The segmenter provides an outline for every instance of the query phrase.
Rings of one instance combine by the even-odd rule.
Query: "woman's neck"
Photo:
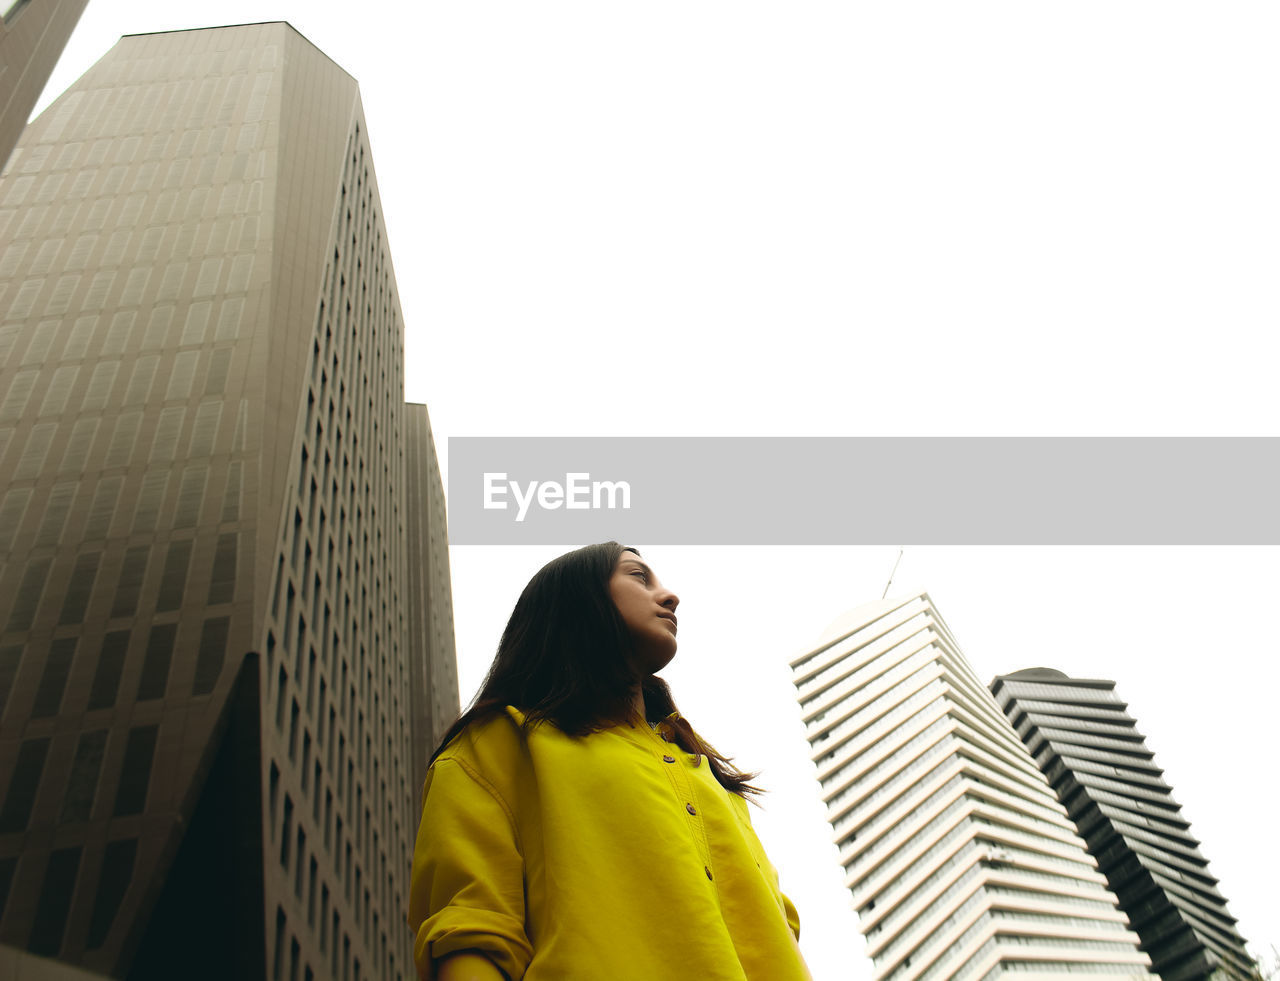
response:
[[[639,721],[643,723],[647,720],[644,696],[642,687],[637,686],[633,693],[632,710],[634,716],[638,717]]]

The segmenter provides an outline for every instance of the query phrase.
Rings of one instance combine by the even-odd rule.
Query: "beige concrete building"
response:
[[[818,647],[792,662],[793,675],[828,814],[877,981],[1058,977],[1067,972],[1117,978],[1148,975],[1149,961],[1065,811],[986,687],[977,679],[926,593],[861,606],[831,626]]]
[[[125,37],[27,129],[0,182],[0,945],[116,978],[411,978],[411,937],[403,915],[426,745],[458,709],[443,501],[425,407],[403,404],[403,321],[357,83],[285,23]]]
[[[4,166],[21,133],[85,7],[88,0],[0,0],[0,170]]]

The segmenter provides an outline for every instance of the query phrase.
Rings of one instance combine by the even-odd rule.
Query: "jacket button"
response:
[[[664,762],[669,763],[675,763],[676,761],[674,757],[669,755],[664,755],[663,758]]]
[[[704,866],[704,870],[708,879],[709,880],[713,880],[713,876],[711,870],[707,867]]]
[[[696,815],[697,811],[695,807],[692,803],[687,803],[686,808],[687,812],[691,815]]]

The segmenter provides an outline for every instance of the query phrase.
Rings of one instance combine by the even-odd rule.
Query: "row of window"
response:
[[[388,964],[392,946],[407,954],[408,929],[399,915],[408,863],[407,829],[412,796],[404,772],[409,756],[407,720],[402,716],[399,692],[406,688],[399,575],[402,561],[398,490],[401,473],[399,385],[388,385],[383,364],[399,360],[396,322],[374,314],[374,297],[387,294],[385,259],[365,235],[356,235],[353,249],[345,245],[361,209],[349,214],[347,186],[362,187],[363,150],[356,146],[348,164],[335,260],[326,271],[325,297],[318,314],[295,483],[297,503],[283,533],[271,598],[272,626],[266,642],[281,759],[270,766],[267,810],[281,864],[308,911],[306,927],[322,945],[341,900],[365,942],[365,953]],[[276,971],[291,962],[293,946],[282,937],[275,954]],[[340,891],[330,895],[322,868],[330,868]],[[322,908],[318,922],[312,915],[318,881]]]
[[[31,630],[44,603],[61,603],[56,625],[69,626],[83,624],[97,580],[102,551],[79,553],[65,584],[56,582],[50,587],[49,580],[54,561],[52,556],[37,557],[28,562],[16,590],[4,629],[7,634]],[[176,612],[182,605],[186,592],[194,542],[190,538],[168,542],[155,593],[155,613]],[[147,568],[158,548],[141,545],[128,548],[124,553],[109,614],[111,619],[136,615]],[[217,536],[208,586],[204,599],[206,606],[230,603],[234,596],[238,555],[238,534],[225,533]]]
[[[892,610],[819,648],[806,655],[798,662],[793,664],[793,683],[803,691],[807,691],[817,679],[827,677],[831,668],[837,668],[853,654],[873,643],[878,634],[886,633],[916,617],[925,609],[923,600],[915,597],[902,607]],[[818,670],[816,661],[826,662],[822,668]]]
[[[12,348],[20,337],[29,340],[22,368],[10,378],[0,410],[0,421],[9,422],[65,414],[68,410],[97,419],[108,406],[142,406],[161,394],[156,378],[162,355],[145,352],[172,346],[172,338],[164,342],[172,327],[173,307],[153,310],[144,332],[134,331],[134,310],[115,315],[103,330],[104,317],[90,316],[78,317],[63,334],[54,320],[31,329],[26,323],[0,326],[0,362],[5,347]],[[165,361],[170,373],[161,375],[165,401],[187,401],[194,393],[201,401],[224,395],[233,350],[225,346],[209,350],[201,372],[198,368],[201,351],[186,350]],[[234,340],[243,307],[242,300],[221,302],[215,321],[212,303],[190,305],[184,335],[194,344],[203,344],[212,323],[214,344]],[[131,362],[119,358],[131,333],[141,333],[139,353]],[[129,365],[128,378],[116,400],[109,398],[124,365]],[[88,351],[95,338],[104,341],[98,356],[88,358]],[[60,337],[62,358],[54,358],[48,348]],[[32,351],[42,356],[30,368]],[[64,362],[51,373],[42,368]],[[39,403],[30,398],[37,390],[42,394]],[[80,395],[74,404],[70,399],[72,392]],[[197,390],[194,383],[198,377],[202,383]]]
[[[73,508],[82,485],[79,481],[58,482],[37,497],[34,487],[12,487],[0,501],[0,551],[8,551],[26,518],[31,503],[45,507],[30,545],[35,550],[56,548],[61,542],[70,515],[87,510],[75,539],[89,546],[109,538],[126,479],[123,475],[108,475],[95,482],[92,499]],[[114,529],[118,534],[145,535],[155,531],[173,470],[153,470],[140,477],[132,517],[127,529],[121,525]],[[178,529],[194,528],[202,522],[209,472],[206,466],[196,465],[183,469],[169,526]],[[242,488],[242,463],[237,460],[230,462],[216,519],[224,525],[238,521]],[[115,603],[111,616],[132,614],[136,607],[136,593],[146,561],[138,557],[150,552],[149,544],[128,547],[120,589],[128,582],[133,588],[134,603]],[[34,523],[38,514],[32,514],[29,519]]]
[[[164,229],[154,225],[139,237],[139,252],[123,269],[99,269],[93,273],[63,272],[56,278],[36,276],[20,280],[5,318],[10,321],[25,320],[38,308],[42,317],[58,318],[73,308],[86,311],[119,309],[125,316],[118,319],[115,339],[109,333],[103,343],[106,350],[124,349],[123,338],[131,328],[130,320],[136,318],[137,308],[171,303],[188,296],[197,298],[182,343],[201,344],[209,334],[209,316],[215,296],[246,293],[256,257],[250,251],[228,256],[213,255],[196,261],[174,260],[153,272],[154,255],[145,265],[143,251],[158,250]],[[257,224],[245,221],[240,222],[240,245],[256,245]],[[223,337],[233,332],[229,327],[222,330]]]
[[[158,725],[145,725],[132,728],[125,732],[104,729],[80,733],[57,823],[88,819],[97,799],[102,764],[110,741],[125,738],[114,796],[111,800],[111,817],[123,817],[141,813],[145,805],[158,733]],[[0,807],[0,834],[19,833],[27,830],[40,788],[52,737],[25,739],[20,745],[3,803]]]
[[[146,124],[140,128],[122,124],[114,128],[115,135],[104,138],[72,138],[53,143],[48,129],[33,128],[31,132],[41,141],[14,149],[3,175],[18,180],[23,175],[63,176],[72,182],[61,186],[60,197],[71,199],[119,194],[125,190],[124,180],[129,170],[150,163],[145,173],[151,183],[135,182],[134,191],[146,191],[153,185],[160,162],[194,158],[202,167],[207,160],[226,160],[236,153],[252,149],[260,144],[260,123],[254,122],[234,126],[232,118],[218,118],[211,122],[204,111],[190,119],[186,128],[153,129],[154,119],[140,120]],[[127,105],[135,94],[153,100],[161,90],[152,82],[140,88],[115,88],[111,110]],[[50,125],[65,113],[69,116],[85,98],[84,91],[69,94],[50,114]],[[205,186],[216,182],[216,173],[198,171],[197,182]],[[227,95],[239,94],[241,79],[225,79]],[[221,80],[206,79],[217,85]]]
[[[372,944],[379,933],[380,911],[401,906],[393,902],[395,889],[376,830],[370,835],[370,810],[358,801],[354,812],[357,819],[363,814],[363,824],[351,828],[343,822],[341,796],[337,798],[336,811],[333,789],[323,787],[323,770],[317,767],[314,789],[313,825],[307,823],[300,807],[296,812],[292,796],[288,792],[280,793],[281,770],[272,760],[268,782],[268,812],[272,825],[272,841],[276,843],[281,867],[293,881],[296,898],[302,901],[304,870],[310,866],[307,901],[312,912],[308,917],[308,926],[314,926],[315,885],[320,882],[327,907],[330,893],[322,875],[318,878],[320,845],[306,833],[309,827],[321,826],[323,845],[342,897],[353,911],[356,926],[363,929],[365,943]],[[381,875],[377,863],[370,859],[371,850],[381,859]],[[322,788],[325,802],[322,818],[319,803]]]
[[[949,938],[947,934],[973,915],[975,910],[985,905],[985,897],[980,891],[971,896],[954,911],[925,938],[915,937],[913,941],[924,941],[908,951],[900,964],[884,980],[895,981],[905,976],[914,976],[915,981],[930,981],[940,973],[954,968],[954,957],[962,951],[965,942],[986,923],[986,914],[979,914],[976,921],[962,931],[958,937]],[[924,973],[918,973],[920,967],[927,963]],[[910,971],[913,964],[917,970]]]
[[[369,668],[358,691],[344,655],[339,668],[341,680],[331,696],[328,680],[312,646],[299,647],[294,662],[296,686],[289,685],[289,671],[283,662],[274,669],[276,647],[272,631],[268,636],[268,669],[272,678],[276,728],[283,738],[288,759],[296,769],[304,793],[312,779],[313,816],[318,826],[321,821],[320,795],[325,772],[334,779],[340,810],[345,799],[348,822],[354,821],[355,836],[369,865],[379,856],[385,870],[387,858],[378,846],[379,834],[395,848],[404,817],[392,803],[408,795],[400,760],[407,758],[407,745],[397,745],[380,709],[380,696]],[[323,825],[327,845],[331,825],[332,792],[326,792]],[[389,776],[398,781],[398,794],[388,794],[387,777],[382,774],[384,763]],[[372,725],[366,732],[364,707],[372,700]],[[370,787],[369,807],[364,805],[364,787]],[[403,853],[392,860],[408,860]],[[384,751],[374,754],[375,743]],[[342,826],[338,818],[338,838]],[[354,733],[348,744],[347,733]]]
[[[902,648],[895,652],[900,659],[910,653],[909,649],[927,646],[917,641],[931,637],[931,619],[926,612],[920,612],[882,633],[866,638],[864,642],[849,649],[844,655],[798,685],[803,709],[817,702],[835,683],[855,674],[877,676],[886,670],[884,656],[893,648]],[[885,626],[882,621],[876,621],[877,628],[883,631]],[[840,690],[849,690],[847,685]]]
[[[52,640],[46,650],[37,644],[0,646],[0,714],[4,709],[23,662],[40,667],[40,676],[33,698],[22,707],[30,720],[56,717],[63,710],[63,698],[79,648],[84,648],[77,673],[87,675],[90,666],[82,660],[90,655],[83,637],[72,636]],[[116,706],[131,634],[129,630],[108,631],[99,644],[85,711],[96,711]],[[170,668],[176,646],[178,624],[162,623],[151,627],[148,633],[134,701],[141,702],[166,698],[170,687]],[[224,664],[231,618],[222,616],[207,618],[201,625],[189,695],[196,697],[210,694],[215,688]]]
[[[902,937],[894,936],[899,929],[905,928],[909,931],[904,937],[918,939],[920,931],[927,928],[929,933],[935,933],[931,922],[962,894],[982,887],[975,882],[981,871],[981,867],[975,864],[967,868],[939,894],[922,909],[917,909],[913,905],[901,904],[882,920],[871,925],[864,931],[869,941],[875,942],[874,938],[887,937],[892,940],[892,945],[872,956],[878,967],[886,951],[900,950]],[[954,874],[955,869],[949,865],[934,873],[916,889],[916,903],[927,897],[927,888],[947,874]]]
[[[220,186],[215,202],[212,188],[202,187],[187,192],[165,191],[156,196],[147,214],[143,213],[152,197],[143,191],[114,199],[29,205],[22,208],[0,208],[0,237],[16,244],[42,242],[26,271],[25,303],[5,310],[5,320],[13,320],[43,289],[40,269],[58,269],[65,273],[92,266],[114,265],[153,268],[166,256],[244,252],[259,239],[256,218],[262,209],[263,181],[238,179]],[[183,277],[176,271],[155,279],[155,295],[163,299],[175,295]],[[28,254],[24,249],[14,261],[16,267]],[[127,278],[121,288],[133,289]],[[109,232],[103,246],[96,243]],[[15,273],[8,282],[19,279]]]
[[[860,898],[864,895],[870,898],[872,905],[893,910],[911,899],[940,872],[955,867],[958,863],[969,864],[968,854],[975,850],[970,827],[964,822],[958,824],[909,864],[888,876],[883,873],[869,883],[857,882],[854,887]],[[865,884],[871,887],[863,893]]]
[[[325,887],[322,894],[318,935],[321,954],[327,956],[327,964],[320,965],[320,977],[330,977],[334,981],[360,981],[363,975],[359,955],[353,952],[350,935],[344,930],[339,912],[328,908],[328,891]],[[302,947],[296,935],[290,931],[287,915],[282,907],[277,907],[271,958],[271,981],[314,981],[317,975],[311,964],[303,958]],[[384,931],[381,935],[381,958],[383,962],[383,972],[373,974],[388,981],[403,981],[404,977],[393,948],[388,945],[387,936]],[[308,920],[314,920],[314,902],[308,905]],[[309,928],[314,930],[314,924],[309,924]]]
[[[76,435],[92,423],[94,433],[108,404],[123,409],[151,405],[150,413],[157,414],[153,396],[158,394],[157,375],[163,356],[143,353],[130,364],[127,381],[121,382],[117,399],[110,399],[124,362],[117,360],[102,361],[93,366],[63,365],[50,372],[35,368],[19,370],[11,379],[0,409],[0,423],[55,418],[64,425],[74,424]],[[164,359],[168,373],[159,373],[159,382],[165,385],[164,403],[187,403],[195,396],[197,421],[187,455],[200,458],[211,454],[233,351],[226,347],[204,352],[197,350],[183,351]],[[31,479],[41,474],[47,449],[58,422],[52,421],[33,424],[29,445],[17,461],[13,479]],[[158,450],[161,437],[158,432],[150,456],[172,461],[187,405],[181,404],[161,408],[158,416],[170,442]],[[135,459],[131,438],[127,447],[118,445],[121,437],[112,435],[113,452],[107,455],[119,461],[106,466],[123,466]],[[71,467],[65,460],[60,469],[80,469],[89,454],[85,444]],[[120,420],[133,420],[135,434],[143,409],[122,412]],[[74,392],[78,398],[74,407],[69,401]],[[194,384],[198,377],[203,383],[197,391]],[[45,434],[42,445],[35,433]],[[39,460],[27,459],[38,452]]]
[[[110,73],[96,74],[86,87],[75,90],[57,102],[33,133],[38,145],[64,143],[132,133],[153,135],[148,157],[162,156],[157,144],[163,140],[167,156],[189,156],[196,150],[194,139],[185,144],[182,138],[194,128],[231,124],[242,111],[244,123],[258,123],[262,118],[267,97],[274,80],[274,58],[270,67],[247,78],[247,71],[201,78],[189,77],[194,65],[170,59],[136,59],[128,69],[121,67]],[[172,62],[171,81],[157,81],[154,74],[164,61]],[[264,51],[262,64],[274,49],[274,45]]]
[[[940,710],[945,709],[944,699],[947,693],[945,687],[934,678],[905,700],[897,701],[905,692],[901,684],[880,696],[869,690],[858,694],[871,699],[849,718],[832,730],[832,740],[827,743],[831,748],[816,761],[819,769],[819,781],[823,782],[850,758],[857,755],[860,747],[879,745],[888,740],[892,732],[911,720],[928,712],[933,705]],[[921,686],[920,676],[926,676],[931,665],[926,652],[921,652],[904,664],[904,669],[912,672],[907,691]],[[834,762],[841,756],[841,763]]]
[[[55,850],[47,855],[32,853],[0,859],[0,918],[3,917],[20,863],[32,861],[46,861],[45,869],[26,945],[31,952],[46,957],[56,957],[60,951],[75,884],[82,862],[83,848],[76,846]],[[136,838],[109,841],[105,846],[86,937],[86,950],[98,949],[105,943],[116,914],[131,881],[136,859],[138,842]]]

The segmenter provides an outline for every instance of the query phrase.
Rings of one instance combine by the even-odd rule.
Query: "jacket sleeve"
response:
[[[513,981],[522,977],[533,954],[525,929],[524,869],[517,829],[509,806],[486,780],[463,760],[440,757],[429,770],[423,793],[423,812],[414,852],[409,905],[409,925],[415,930],[414,955],[420,977],[429,981],[434,977],[434,961],[457,951],[476,950],[487,956]]]
[[[765,855],[762,865],[762,869],[771,885],[788,926],[794,938],[798,941],[800,933],[800,924],[798,911],[790,898],[781,891],[778,872]]]
[[[799,913],[790,898],[786,894],[779,892],[784,908],[784,913],[789,927],[794,937],[798,941],[800,933]]]
[[[781,890],[779,876],[776,868],[768,857],[755,831],[746,802],[740,796],[726,793],[740,820],[745,827],[750,845],[757,858],[761,872],[765,877],[794,938],[798,942],[800,931],[799,914],[792,900]]]

